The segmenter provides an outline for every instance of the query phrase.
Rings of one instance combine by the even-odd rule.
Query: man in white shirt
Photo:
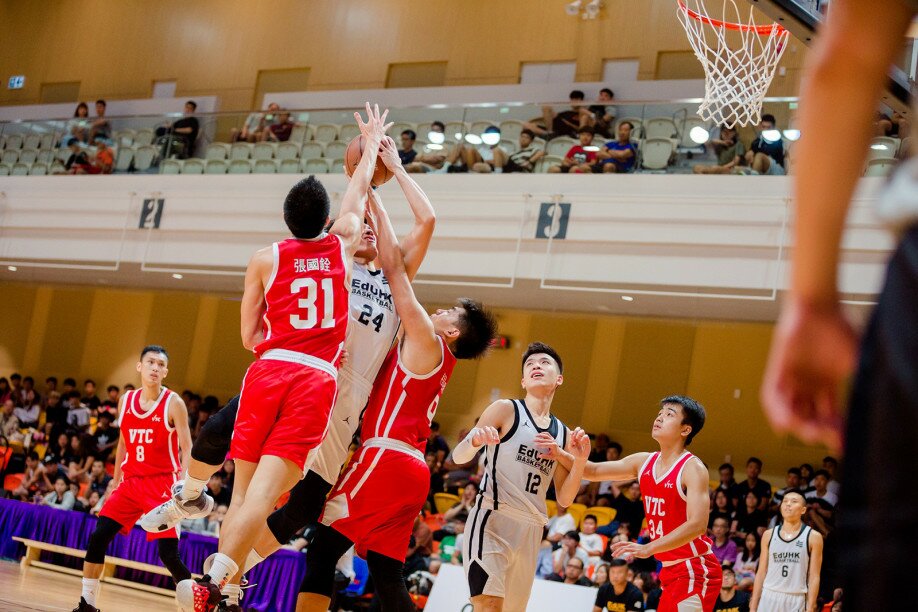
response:
[[[829,473],[825,470],[817,470],[814,476],[812,483],[816,489],[805,494],[807,501],[815,499],[821,500],[829,504],[834,508],[838,502],[838,496],[827,489],[830,479]]]
[[[564,534],[561,547],[553,553],[553,558],[554,572],[560,575],[564,574],[567,563],[570,559],[575,557],[581,560],[585,566],[589,561],[589,557],[585,551],[580,547],[580,535],[576,530],[572,530]]]
[[[592,514],[587,514],[582,520],[580,536],[580,547],[588,556],[588,565],[596,565],[602,561],[601,556],[604,548],[602,537],[596,533],[597,523],[597,517]]]
[[[559,543],[567,532],[576,531],[576,523],[573,516],[569,514],[566,507],[557,506],[557,515],[548,520],[548,534],[547,539],[554,544]]]

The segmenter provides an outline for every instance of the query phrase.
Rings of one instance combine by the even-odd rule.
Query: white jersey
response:
[[[486,448],[484,473],[477,505],[490,510],[508,510],[516,514],[528,515],[532,521],[545,525],[548,521],[546,505],[546,496],[556,468],[556,461],[540,458],[534,440],[537,433],[549,432],[563,449],[567,444],[567,429],[553,414],[548,428],[544,429],[539,428],[523,400],[512,400],[514,408],[514,421],[512,427],[503,436],[498,444]]]
[[[349,320],[345,345],[349,357],[343,369],[367,382],[371,386],[395,338],[400,322],[395,310],[387,279],[381,270],[371,271],[367,266],[354,262],[352,268],[352,276],[349,303]]]
[[[772,591],[789,594],[806,594],[808,589],[809,555],[809,537],[812,530],[809,526],[804,525],[795,537],[789,541],[784,540],[780,533],[780,526],[774,527],[769,543],[768,566],[763,588]]]

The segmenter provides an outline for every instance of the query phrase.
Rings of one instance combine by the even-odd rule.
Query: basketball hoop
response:
[[[774,76],[777,64],[785,49],[789,32],[779,24],[760,25],[755,23],[753,10],[750,6],[748,21],[743,22],[736,0],[722,0],[724,21],[711,17],[704,0],[678,0],[679,16],[696,56],[702,63],[705,73],[705,97],[697,112],[704,120],[729,126],[756,124],[760,122],[762,102]],[[725,19],[736,16],[732,22]]]

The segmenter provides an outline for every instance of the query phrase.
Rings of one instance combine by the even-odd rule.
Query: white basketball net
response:
[[[734,0],[721,0],[723,6],[720,14],[711,17],[704,0],[678,0],[678,13],[696,55],[703,65],[705,73],[705,97],[697,112],[704,120],[731,127],[738,125],[751,125],[760,123],[762,102],[774,76],[777,64],[785,49],[789,32],[778,24],[757,25],[750,6],[748,20],[744,20]]]

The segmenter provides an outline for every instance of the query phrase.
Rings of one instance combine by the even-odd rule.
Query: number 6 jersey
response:
[[[509,431],[504,434],[498,444],[486,448],[484,475],[481,482],[479,505],[484,509],[513,511],[531,516],[533,520],[546,524],[548,520],[546,505],[546,496],[556,468],[556,461],[540,458],[540,452],[535,446],[535,435],[547,431],[563,449],[567,441],[567,429],[562,422],[552,415],[548,428],[539,428],[523,400],[511,400],[514,407],[514,421]]]
[[[145,477],[168,474],[175,474],[181,470],[177,431],[169,423],[168,409],[172,392],[163,386],[159,396],[150,408],[144,412],[140,401],[142,389],[127,392],[117,424],[120,428],[125,446],[125,457],[121,467],[124,479],[135,477]]]

